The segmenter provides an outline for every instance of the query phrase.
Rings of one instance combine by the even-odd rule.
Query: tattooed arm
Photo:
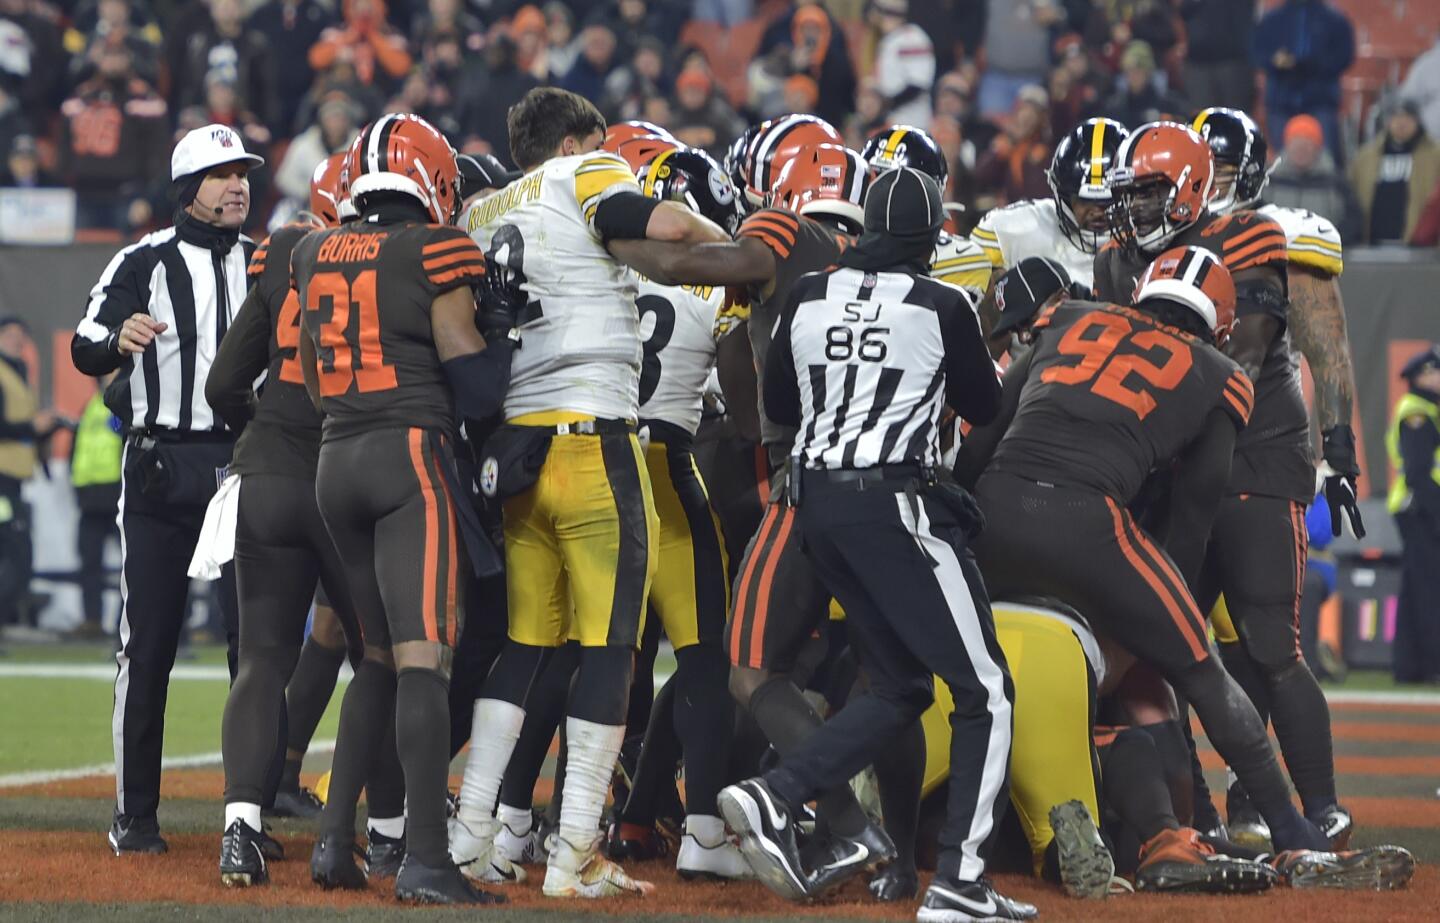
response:
[[[1338,425],[1350,425],[1353,404],[1354,384],[1352,361],[1348,341],[1345,313],[1337,277],[1314,268],[1292,263],[1289,267],[1289,325],[1294,345],[1306,357],[1314,383],[1315,402],[1320,428],[1324,432]]]

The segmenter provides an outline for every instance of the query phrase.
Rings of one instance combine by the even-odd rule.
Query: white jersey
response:
[[[1095,254],[1087,252],[1073,243],[1062,231],[1054,198],[1022,200],[987,213],[971,233],[971,239],[980,246],[996,269],[1007,270],[1025,258],[1040,257],[1054,260],[1066,269],[1071,279],[1087,288],[1093,288]]]
[[[683,429],[693,436],[698,429],[702,414],[704,393],[716,361],[716,322],[725,297],[724,289],[704,286],[664,286],[641,277],[636,302],[639,313],[643,355],[639,387],[639,415],[642,420],[657,420]]]
[[[611,153],[598,152],[551,159],[493,195],[473,203],[463,218],[464,226],[490,259],[518,272],[530,300],[520,324],[523,347],[515,352],[504,410],[506,419],[547,411],[566,411],[608,419],[637,419],[641,348],[635,274],[608,253],[593,222],[601,201],[618,192],[639,191],[637,182],[625,162]]]
[[[1266,203],[1255,211],[1278,222],[1287,238],[1287,257],[1289,262],[1313,268],[1333,276],[1340,276],[1343,270],[1343,249],[1338,231],[1330,220],[1311,211]]]
[[[931,266],[931,277],[964,289],[978,302],[984,295],[988,287],[992,269],[989,259],[983,249],[968,238],[942,231],[937,243]]]

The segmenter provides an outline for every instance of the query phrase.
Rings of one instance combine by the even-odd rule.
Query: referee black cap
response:
[[[946,216],[939,187],[932,177],[912,167],[899,167],[882,174],[872,184],[866,196],[864,214],[864,230],[868,233],[882,234],[903,238],[933,238],[939,233]]]
[[[462,201],[488,189],[501,189],[522,175],[517,171],[508,171],[497,158],[487,153],[461,154],[456,158],[460,179],[460,193]]]
[[[995,303],[1000,310],[1000,317],[990,336],[994,339],[1031,322],[1039,312],[1041,307],[1058,292],[1063,290],[1068,294],[1071,288],[1071,280],[1065,268],[1053,260],[1041,257],[1028,257],[1013,266],[995,283]]]
[[[1440,346],[1432,345],[1431,347],[1408,360],[1402,368],[1400,375],[1403,379],[1411,380],[1431,367],[1440,367]]]

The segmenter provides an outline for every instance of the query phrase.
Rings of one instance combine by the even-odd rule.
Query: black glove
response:
[[[1356,480],[1360,472],[1355,453],[1354,434],[1350,427],[1342,424],[1326,430],[1322,435],[1322,452],[1324,460],[1330,471],[1324,479],[1324,493],[1329,508],[1333,535],[1338,536],[1342,533],[1341,511],[1345,512],[1356,538],[1363,538],[1366,534],[1357,500]]]
[[[528,295],[522,287],[523,276],[503,264],[487,258],[485,276],[475,287],[479,305],[476,318],[477,327],[488,343],[509,339],[519,340],[514,332],[528,303]]]

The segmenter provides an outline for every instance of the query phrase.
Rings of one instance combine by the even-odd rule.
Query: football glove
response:
[[[1360,471],[1356,458],[1353,432],[1349,426],[1341,424],[1324,431],[1322,441],[1324,492],[1330,515],[1333,535],[1338,536],[1342,533],[1342,510],[1348,519],[1355,538],[1363,538],[1366,533],[1358,503],[1356,481]]]
[[[485,276],[476,284],[475,289],[479,304],[476,319],[476,325],[488,343],[504,339],[514,339],[518,345],[519,338],[515,331],[519,324],[528,302],[528,295],[522,287],[523,277],[503,264],[487,258]]]

